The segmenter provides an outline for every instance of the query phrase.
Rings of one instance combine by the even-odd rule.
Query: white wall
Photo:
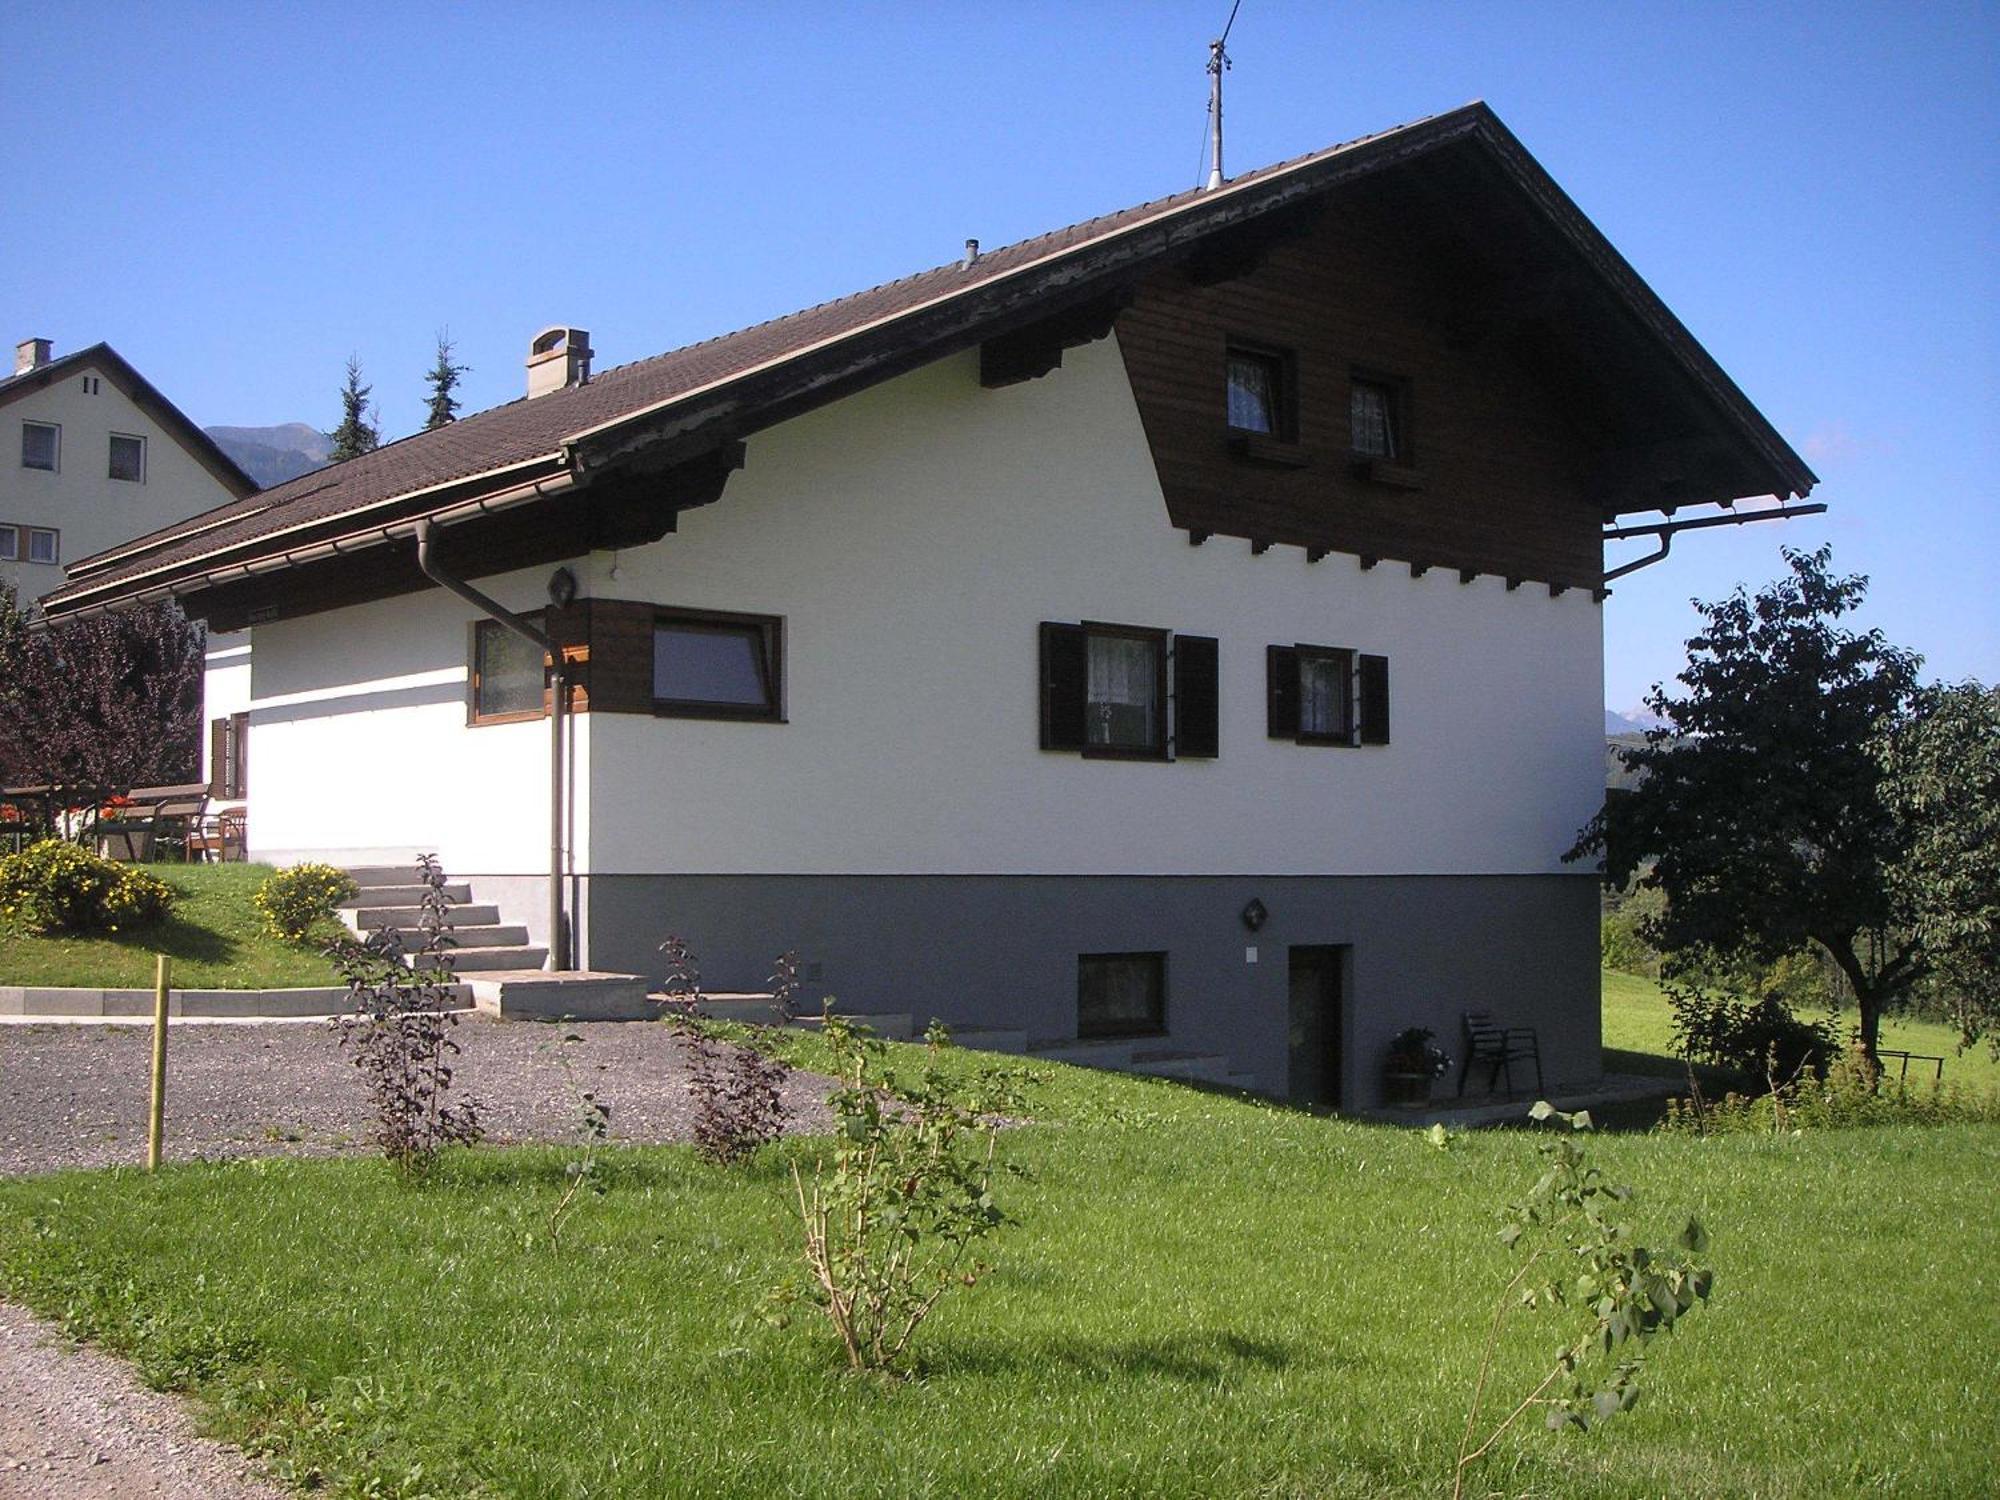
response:
[[[997,392],[980,389],[974,355],[945,361],[758,436],[720,503],[682,516],[680,532],[648,547],[574,562],[586,594],[785,616],[789,723],[767,724],[592,714],[579,720],[577,748],[590,767],[575,867],[595,873],[1515,873],[1564,871],[1559,855],[1602,800],[1600,612],[1590,596],[1434,572],[1416,580],[1398,563],[1363,572],[1349,555],[1308,565],[1297,548],[1251,557],[1246,541],[1217,537],[1198,549],[1170,525],[1114,343],[1070,351],[1059,373]],[[431,848],[465,873],[546,870],[546,724],[466,727],[463,697],[470,609],[438,591],[257,628],[254,679],[251,846],[259,857],[395,855]],[[1165,764],[1087,760],[1037,749],[1037,622],[1089,618],[1220,637],[1222,757]],[[1264,737],[1264,647],[1275,641],[1350,647],[1389,656],[1394,743],[1382,748],[1309,748]],[[548,568],[481,582],[512,608],[538,606]]]
[[[435,852],[452,873],[533,874],[548,871],[549,729],[546,720],[469,727],[465,708],[468,632],[473,610],[437,589],[385,602],[255,627],[248,837],[252,858],[280,863],[319,857],[339,863],[404,862],[418,852]],[[542,605],[547,568],[483,585],[512,609]],[[591,725],[582,715],[571,719],[574,755],[587,756]],[[576,789],[578,827],[588,815],[588,787]],[[574,868],[586,869],[581,848]]]
[[[59,588],[65,580],[67,564],[233,500],[234,495],[192,457],[171,434],[116,388],[111,379],[89,364],[70,371],[44,389],[18,396],[0,407],[0,524],[57,528],[61,532],[59,565],[0,563],[0,583],[11,584],[24,604]],[[22,467],[22,424],[28,421],[57,424],[61,427],[59,467],[54,473]],[[109,438],[113,432],[146,438],[144,478],[139,482],[109,479]]]
[[[594,872],[1031,873],[1501,873],[1550,871],[1602,797],[1600,610],[1592,598],[1437,570],[1415,580],[1400,563],[1365,571],[1338,553],[1313,566],[1293,547],[1253,557],[1246,541],[1217,537],[1197,549],[1170,526],[1116,345],[1110,339],[1069,353],[1059,373],[995,392],[980,388],[973,354],[928,368],[756,437],[721,503],[683,516],[678,535],[583,569],[588,593],[675,605],[777,613],[787,619],[788,724],[594,716],[593,788],[620,810],[591,828]],[[1088,618],[1220,637],[1222,757],[1168,764],[1087,760],[1037,749],[1037,623]],[[1394,742],[1386,748],[1311,748],[1265,738],[1265,645],[1296,642],[1351,647],[1389,656]]]

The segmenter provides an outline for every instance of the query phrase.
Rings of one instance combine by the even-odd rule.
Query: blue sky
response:
[[[47,1],[0,16],[0,163],[10,233],[0,238],[0,336],[112,342],[200,423],[335,422],[342,361],[358,353],[393,436],[417,426],[434,331],[450,326],[476,408],[518,395],[528,335],[554,321],[589,327],[602,365],[641,357],[952,258],[968,235],[998,244],[1195,183],[1205,100],[1204,49],[1228,5],[1203,4],[88,6]],[[1836,566],[1873,577],[1868,623],[1927,656],[1932,675],[2000,680],[2000,324],[1994,284],[2000,261],[2000,7],[1992,5],[1242,3],[1228,93],[1228,163],[1239,170],[1484,97],[1819,472],[1829,516],[1684,538],[1670,561],[1621,582],[1607,608],[1606,702],[1623,708],[1676,668],[1695,619],[1686,602],[1777,575],[1780,544],[1834,543]]]

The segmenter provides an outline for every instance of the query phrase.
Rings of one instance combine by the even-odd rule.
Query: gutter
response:
[[[444,571],[433,550],[433,518],[419,518],[414,525],[418,566],[432,580],[514,634],[545,651],[551,664],[550,845],[547,893],[549,942],[548,967],[552,972],[568,969],[562,890],[564,755],[564,735],[567,718],[568,675],[561,648],[552,637],[462,580]]]
[[[1606,584],[1665,559],[1670,553],[1673,536],[1682,531],[1776,520],[1787,520],[1796,517],[1824,513],[1829,507],[1823,503],[1781,505],[1774,509],[1610,529],[1601,534],[1603,540],[1609,541],[1641,536],[1655,536],[1659,543],[1657,550],[1604,573],[1602,582]]]

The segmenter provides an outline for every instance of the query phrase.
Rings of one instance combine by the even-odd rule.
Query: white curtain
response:
[[[1157,643],[1142,639],[1093,635],[1088,642],[1087,727],[1090,744],[1148,746],[1154,743],[1158,684]]]

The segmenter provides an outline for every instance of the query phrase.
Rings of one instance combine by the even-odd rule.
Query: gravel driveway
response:
[[[321,1155],[368,1149],[369,1103],[357,1071],[323,1022],[246,1025],[176,1024],[170,1027],[166,1146],[168,1160],[271,1154]],[[582,1040],[566,1045],[579,1085],[610,1106],[612,1137],[635,1143],[691,1139],[687,1049],[672,1026],[647,1022],[548,1024],[500,1022],[469,1015],[452,1033],[461,1047],[453,1094],[476,1098],[490,1141],[571,1140],[572,1099],[557,1055],[567,1034]],[[0,1025],[0,1175],[144,1162],[151,1026]],[[830,1123],[823,1101],[833,1082],[817,1075],[795,1073],[784,1088],[791,1130],[820,1130]]]

